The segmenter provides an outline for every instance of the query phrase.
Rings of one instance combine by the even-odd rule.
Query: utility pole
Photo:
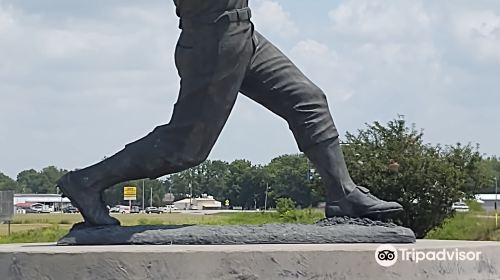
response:
[[[494,177],[495,183],[495,201],[494,205],[495,211],[495,223],[497,229],[498,227],[498,210],[497,206],[498,200],[498,181],[497,177]]]
[[[189,183],[190,195],[190,202],[189,209],[193,208],[192,207],[192,193],[193,195],[192,190],[192,185],[193,184]]]
[[[268,196],[268,192],[269,188],[268,183],[266,183],[266,187],[265,198],[264,205],[265,203],[264,208],[264,213],[267,209],[267,204]]]
[[[172,198],[171,204],[170,202],[169,212],[171,215],[172,211],[172,207],[174,200],[174,198]],[[171,191],[172,186],[170,184],[169,187],[169,195],[172,197],[173,197],[172,194],[172,189]]]
[[[57,194],[60,194],[60,207],[59,211],[61,211],[61,213],[65,213],[63,211],[63,195],[61,190],[61,194],[60,192],[60,188],[58,186],[57,188]]]
[[[153,192],[153,189],[151,185],[150,190],[150,207],[152,207]]]
[[[145,182],[143,178],[142,183],[142,209],[144,212],[145,208]]]

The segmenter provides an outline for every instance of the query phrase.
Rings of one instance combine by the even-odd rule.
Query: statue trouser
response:
[[[326,184],[327,196],[326,216],[369,216],[373,214],[387,213],[402,210],[399,204],[380,200],[368,193],[366,189],[356,186],[349,176],[338,140],[338,134],[329,111],[325,94],[315,85],[282,53],[259,33],[254,31],[247,9],[232,12],[209,25],[200,25],[187,21],[182,21],[183,29],[176,48],[175,59],[181,82],[180,91],[171,120],[168,124],[157,127],[145,137],[128,145],[117,154],[97,164],[79,171],[69,173],[59,181],[61,188],[80,209],[86,221],[92,225],[113,224],[117,222],[108,215],[99,195],[106,188],[120,182],[147,177],[152,178],[184,170],[202,163],[208,156],[226,122],[240,92],[285,119],[294,135],[299,147],[317,167]]]

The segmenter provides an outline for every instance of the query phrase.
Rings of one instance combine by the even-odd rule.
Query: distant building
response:
[[[475,197],[476,199],[486,211],[494,211],[494,206],[496,198],[500,199],[500,195],[499,193],[497,196],[494,194],[477,194]],[[500,210],[500,200],[497,203],[498,210]]]
[[[220,209],[222,205],[222,203],[221,202],[216,200],[211,196],[205,194],[201,196],[203,197],[191,198],[187,198],[177,201],[173,203],[175,207],[181,210],[186,210],[190,209],[194,210],[215,209]]]
[[[63,198],[60,194],[14,194],[14,206],[18,208],[30,208],[34,204],[40,204],[44,205],[48,209],[53,209],[53,211],[59,211],[63,208],[72,204],[67,197]]]

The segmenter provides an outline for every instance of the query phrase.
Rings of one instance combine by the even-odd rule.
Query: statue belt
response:
[[[222,13],[216,13],[205,16],[193,17],[181,17],[179,21],[179,29],[188,29],[206,25],[214,24],[221,20],[226,19],[230,22],[238,22],[249,21],[251,18],[251,10],[249,7],[245,7],[245,8],[229,10]]]

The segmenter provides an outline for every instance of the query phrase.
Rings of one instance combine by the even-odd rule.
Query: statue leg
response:
[[[236,99],[253,52],[252,37],[252,28],[250,23],[231,23],[231,27],[225,26],[228,22],[221,22],[216,25],[201,28],[197,31],[182,31],[175,53],[176,64],[181,80],[181,87],[171,120],[168,124],[157,127],[145,137],[127,145],[122,151],[90,167],[68,173],[59,180],[58,184],[64,194],[69,197],[74,205],[79,208],[88,226],[119,224],[118,221],[110,216],[106,207],[102,200],[102,192],[113,185],[125,181],[143,178],[156,178],[164,175],[181,171],[199,164],[206,159],[228,118]]]
[[[325,94],[313,83],[281,52],[261,35],[255,31],[254,43],[257,47],[250,67],[242,86],[242,93],[259,103],[286,120],[296,140],[300,150],[304,152],[317,168],[326,186],[327,201],[326,216],[379,217],[401,211],[403,207],[395,202],[388,202],[381,200],[369,193],[367,189],[356,185],[352,180],[347,169],[339,141],[339,135],[335,126],[329,110]]]

